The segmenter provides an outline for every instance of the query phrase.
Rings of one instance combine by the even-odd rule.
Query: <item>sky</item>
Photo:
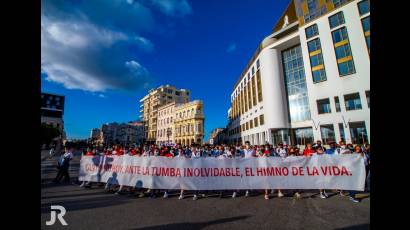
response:
[[[65,95],[65,103],[64,120],[67,139],[80,139],[89,137],[92,128],[96,128],[107,122],[127,122],[139,119],[140,99],[152,88],[167,84],[191,90],[191,100],[203,100],[205,117],[205,140],[207,140],[212,129],[227,126],[227,112],[230,106],[230,95],[234,85],[262,39],[268,35],[290,1],[288,0],[98,0],[42,0],[41,11],[41,91]]]

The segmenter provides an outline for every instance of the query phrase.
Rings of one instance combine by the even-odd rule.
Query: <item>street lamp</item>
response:
[[[169,138],[172,133],[172,132],[171,128],[168,128],[167,131],[168,145],[169,143]]]

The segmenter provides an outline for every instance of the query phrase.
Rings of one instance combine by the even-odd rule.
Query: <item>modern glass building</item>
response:
[[[370,141],[370,0],[295,0],[290,2],[287,8],[274,27],[271,34],[265,37],[244,69],[231,94],[231,107],[229,111],[228,137],[231,143],[242,143],[249,140],[253,144],[258,144],[283,142],[301,145],[318,140],[325,143],[343,140],[349,143],[358,144]]]

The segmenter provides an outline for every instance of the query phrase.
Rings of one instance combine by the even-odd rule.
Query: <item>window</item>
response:
[[[253,120],[251,120],[249,121],[250,125],[250,129],[254,128],[253,127]]]
[[[345,135],[343,123],[339,123],[338,126],[339,126],[340,138],[341,140],[345,141]]]
[[[370,12],[370,7],[369,0],[365,0],[363,1],[362,1],[358,3],[359,13],[361,15],[365,14]]]
[[[343,12],[340,12],[334,15],[329,17],[329,24],[331,29],[335,28],[336,27],[344,24],[345,22],[343,14]]]
[[[313,82],[316,83],[327,80],[325,70],[323,63],[323,57],[321,51],[320,39],[318,38],[308,42],[308,47],[310,59],[311,69],[312,67],[312,72]]]
[[[335,8],[339,7],[348,1],[349,0],[333,0],[333,3]]]
[[[310,12],[314,11],[316,7],[316,0],[307,0],[307,5],[309,13]]]
[[[258,70],[260,66],[260,63],[259,58],[256,62],[256,66]]]
[[[334,44],[342,41],[348,39],[348,37],[346,27],[342,27],[342,28],[336,30],[332,32],[333,44],[334,42]]]
[[[251,80],[252,96],[253,105],[256,106],[257,102],[256,91],[256,81],[254,76]]]
[[[257,88],[258,94],[258,102],[261,102],[263,100],[262,95],[261,79],[259,69],[256,73]]]
[[[370,53],[370,16],[369,16],[367,17],[366,17],[361,20],[365,38],[367,47]]]
[[[258,119],[256,116],[254,119],[254,123],[255,127],[258,127]]]
[[[324,68],[318,70],[312,71],[313,82],[316,83],[324,81],[327,79],[326,76]]]
[[[253,66],[252,69],[252,75],[254,75],[255,71]]]
[[[321,125],[320,128],[321,135],[322,139],[322,143],[326,144],[330,142],[334,142],[335,140],[335,136],[333,124],[329,124],[331,125]]]
[[[310,120],[310,110],[307,92],[306,82],[304,68],[303,59],[300,45],[298,45],[282,52],[282,61],[285,80],[286,89],[288,97],[289,115],[291,122]]]
[[[319,35],[318,29],[316,24],[313,24],[315,25],[310,26],[305,29],[306,39],[309,39],[315,36]]]
[[[317,50],[320,50],[321,48],[320,41],[318,37],[317,39],[315,39],[311,41],[308,42],[308,50],[309,52],[313,52]]]
[[[320,114],[331,113],[330,102],[328,98],[325,99],[317,100],[318,114]]]
[[[348,60],[350,61],[338,63],[338,67],[340,76],[348,75],[351,74],[355,73],[355,68],[352,60]]]
[[[247,131],[249,128],[249,122],[247,122],[245,123],[246,129]]]
[[[365,94],[366,94],[366,98],[368,106],[369,109],[370,107],[370,91],[366,91]]]
[[[259,119],[260,125],[264,125],[264,115],[263,114],[259,116]]]
[[[336,56],[337,59],[340,59],[348,56],[352,56],[351,55],[350,45],[348,44],[344,44],[346,45],[342,45],[335,48]]]
[[[354,94],[344,95],[344,98],[347,112],[348,111],[353,110],[357,110],[362,109],[360,98],[360,97],[359,93],[352,93]]]
[[[313,143],[313,132],[312,128],[296,128],[298,129],[294,129],[295,137],[297,146],[298,145],[305,145],[308,143]]]
[[[338,96],[335,96],[334,98],[335,104],[336,112],[340,112],[341,111],[340,104]]]
[[[343,76],[355,73],[355,68],[352,55],[351,52],[350,45],[347,33],[346,27],[342,27],[342,28],[336,30],[332,32],[332,36],[335,49],[335,52],[337,60],[339,73],[340,76]]]
[[[368,141],[367,130],[366,132],[365,122],[361,121],[363,122],[349,122],[350,131],[352,142],[352,144],[363,144]]]

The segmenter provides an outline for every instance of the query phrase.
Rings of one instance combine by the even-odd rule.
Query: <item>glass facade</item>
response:
[[[305,145],[308,143],[313,143],[314,138],[313,136],[313,132],[312,128],[299,128],[293,130],[295,137],[296,145]]]
[[[368,141],[367,130],[366,132],[365,122],[361,121],[363,122],[350,122],[349,125],[352,142],[352,144],[363,144]]]
[[[331,125],[321,125],[320,128],[321,135],[322,141],[322,143],[327,144],[330,142],[334,142],[335,140],[335,134],[333,124],[329,124]]]
[[[282,52],[282,58],[285,80],[285,82],[288,98],[290,121],[292,122],[309,120],[311,117],[308,98],[306,82],[302,55],[301,50],[301,45],[296,46]]]

